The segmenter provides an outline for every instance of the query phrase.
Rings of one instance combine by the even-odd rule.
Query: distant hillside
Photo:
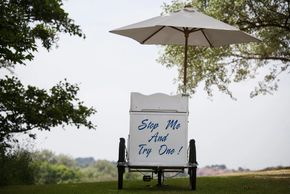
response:
[[[287,167],[283,166],[279,166],[275,167],[268,167],[264,169],[260,170],[263,171],[279,170],[290,170],[290,166],[285,166]]]
[[[239,172],[247,172],[251,171],[249,169],[245,169],[240,167],[236,170],[230,169],[227,168],[226,165],[222,164],[220,165],[213,165],[207,166],[200,168],[197,169],[197,176],[213,176],[225,174]]]

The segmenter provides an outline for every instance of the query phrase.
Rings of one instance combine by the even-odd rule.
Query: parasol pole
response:
[[[188,50],[188,39],[190,31],[189,32],[188,28],[184,28],[185,43],[184,52],[184,68],[183,83],[183,94],[187,94],[187,86],[186,88],[187,80],[187,66]]]

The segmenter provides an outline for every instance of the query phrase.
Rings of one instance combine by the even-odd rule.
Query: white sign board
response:
[[[187,154],[188,140],[187,136],[188,132],[188,113],[187,108],[188,102],[188,98],[180,95],[174,96],[170,96],[162,94],[156,94],[148,96],[142,95],[138,93],[132,93],[131,96],[130,125],[130,130],[128,143],[129,161],[129,165],[134,166],[159,166],[174,167],[187,166]]]

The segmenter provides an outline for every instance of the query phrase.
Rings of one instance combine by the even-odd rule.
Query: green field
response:
[[[140,194],[145,193],[168,193],[172,194],[192,193],[193,191],[189,190],[189,184],[188,179],[180,178],[170,179],[165,181],[165,185],[161,187],[156,186],[157,182],[154,180],[148,183],[140,180],[132,181],[124,181],[124,188],[121,192],[117,190],[117,182],[82,183],[74,184],[46,185],[16,186],[8,186],[0,188],[0,194],[95,194],[118,193],[136,193]],[[290,169],[286,170],[281,170],[258,172],[244,174],[210,177],[198,177],[197,182],[197,190],[193,193],[202,194],[290,194]]]

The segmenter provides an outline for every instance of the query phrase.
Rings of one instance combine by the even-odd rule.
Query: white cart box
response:
[[[130,129],[128,143],[128,162],[129,166],[140,166],[175,167],[186,167],[188,164],[187,154],[188,142],[188,97],[181,95],[171,96],[159,93],[147,96],[139,93],[131,93],[130,122]]]

